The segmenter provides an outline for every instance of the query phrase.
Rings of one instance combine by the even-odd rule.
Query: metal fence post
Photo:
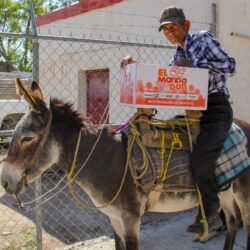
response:
[[[31,1],[29,2],[30,6],[30,12],[32,23],[32,31],[33,35],[37,38],[32,38],[33,56],[32,75],[33,79],[39,82],[39,43],[37,37],[37,32],[36,27],[35,16],[32,2]],[[41,199],[37,199],[36,201],[35,208],[36,206],[35,212],[36,232],[36,234],[37,250],[42,250],[42,214],[41,203]],[[41,182],[41,177],[35,181],[35,198],[36,198],[40,197],[42,193]]]
[[[212,19],[211,28],[211,32],[215,35],[213,36],[218,37],[217,22],[217,5],[216,3],[212,3],[211,8],[212,6],[212,11],[211,13]]]

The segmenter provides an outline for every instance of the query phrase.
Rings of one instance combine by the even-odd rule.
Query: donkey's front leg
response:
[[[118,218],[120,219],[114,218],[110,218],[114,233],[115,239],[115,249],[118,250],[139,250],[139,243],[140,223],[140,218],[136,218],[131,216],[132,217],[126,218]]]

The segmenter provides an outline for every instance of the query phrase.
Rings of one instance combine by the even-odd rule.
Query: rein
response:
[[[72,184],[75,177],[73,176],[75,168],[76,168],[76,163],[77,157],[79,150],[82,134],[82,127],[79,132],[79,133],[75,149],[73,161],[69,171],[67,174],[67,177],[69,189],[73,197],[78,204],[85,208],[92,209],[99,209],[104,208],[113,204],[118,197],[121,192],[122,189],[125,181],[125,178],[127,174],[129,166],[129,162],[128,159],[127,159],[125,168],[123,176],[119,187],[117,191],[111,200],[108,202],[99,206],[91,205],[86,203],[81,199],[77,196],[77,195],[73,190]],[[132,147],[128,150],[128,155],[130,155]]]

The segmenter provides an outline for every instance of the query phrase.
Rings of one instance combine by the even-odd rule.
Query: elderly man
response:
[[[223,226],[218,213],[219,205],[219,200],[218,196],[219,188],[216,181],[215,174],[215,162],[219,156],[224,142],[228,134],[229,129],[232,123],[233,114],[229,99],[229,92],[226,85],[227,81],[227,76],[232,76],[235,72],[235,61],[221,46],[218,40],[208,31],[200,31],[193,34],[189,34],[190,22],[186,17],[182,9],[174,6],[163,9],[160,18],[160,24],[159,29],[172,44],[177,45],[177,47],[171,62],[172,65],[189,67],[206,68],[209,70],[208,90],[208,101],[207,110],[202,112],[202,116],[200,125],[201,129],[191,155],[191,171],[201,193],[209,230],[210,232]],[[189,232],[203,233],[203,224],[200,222],[201,216],[199,213],[194,224],[188,227]]]
[[[235,72],[235,59],[229,56],[227,52],[222,48],[218,40],[209,31],[200,31],[193,34],[189,34],[190,26],[190,20],[186,19],[183,9],[173,6],[164,9],[160,16],[160,22],[159,31],[162,31],[168,41],[177,46],[176,50],[170,63],[172,65],[188,67],[207,68],[209,73],[208,88],[208,101],[207,110],[203,111],[200,124],[200,133],[197,138],[191,156],[191,171],[201,193],[207,221],[209,232],[219,229],[223,225],[218,212],[220,204],[219,203],[218,193],[220,188],[217,184],[215,174],[215,163],[219,156],[233,119],[233,112],[229,100],[229,92],[226,85],[227,81],[227,76],[232,76]],[[201,219],[200,209],[194,223],[188,227],[187,231],[197,233],[202,233],[204,229]],[[137,62],[130,56],[123,58],[121,68],[128,64]]]

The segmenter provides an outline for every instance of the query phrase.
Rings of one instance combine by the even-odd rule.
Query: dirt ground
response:
[[[0,203],[0,250],[27,250],[36,249],[35,223],[31,220],[21,214],[16,212],[15,210],[5,205]],[[44,245],[43,250],[51,250],[57,247],[66,245],[54,237],[50,235],[43,231],[43,242],[46,242],[46,245]],[[0,197],[5,196],[4,191],[0,187]]]
[[[188,212],[180,213],[173,216],[170,220],[161,222],[153,223],[148,224],[141,232],[141,236],[140,247],[141,250],[165,250],[163,249],[172,250],[222,250],[225,238],[225,232],[220,233],[219,235],[211,239],[205,243],[194,242],[194,235],[186,232],[186,226],[193,222],[193,218],[194,214],[192,210]],[[101,237],[91,241],[87,241],[79,243],[66,247],[59,247],[55,250],[115,250],[114,244],[114,240],[107,237]],[[244,233],[242,229],[240,229],[237,235],[236,240],[234,246],[234,250],[241,250],[246,249],[245,244],[246,241]]]

